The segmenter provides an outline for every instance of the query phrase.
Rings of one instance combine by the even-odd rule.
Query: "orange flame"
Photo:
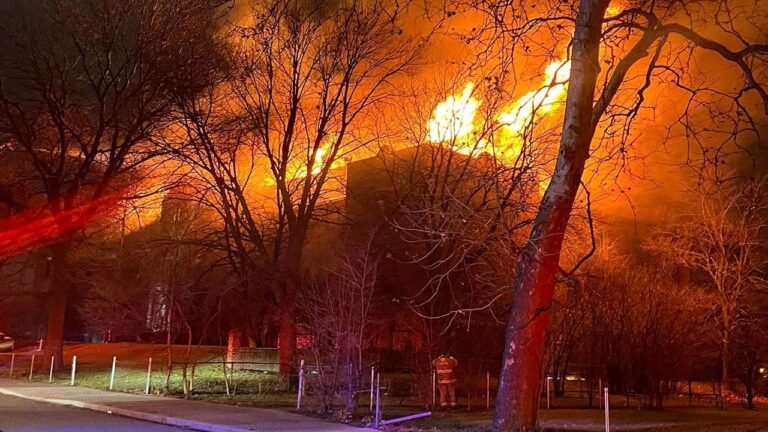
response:
[[[468,82],[460,95],[451,95],[444,101],[438,104],[434,110],[431,118],[428,122],[428,134],[427,139],[431,142],[464,142],[475,130],[475,118],[477,110],[481,103],[480,101],[472,96],[474,86],[474,82]]]
[[[504,163],[512,163],[520,155],[525,135],[535,123],[545,115],[553,111],[566,95],[565,85],[570,72],[570,61],[555,61],[546,67],[544,81],[541,87],[526,94],[516,100],[494,118],[496,123],[501,126],[497,134],[498,145],[493,146],[481,139],[473,143],[472,137],[477,133],[478,124],[475,118],[482,101],[473,96],[474,82],[468,82],[460,94],[452,95],[436,106],[427,124],[427,141],[437,143],[450,143],[454,151],[475,157],[483,153],[489,154]]]
[[[316,150],[314,158],[314,162],[310,173],[314,176],[319,175],[328,162],[329,155],[335,136],[329,136],[321,146]],[[290,164],[286,172],[287,181],[306,178],[308,174],[308,163],[304,160],[296,159]],[[345,162],[342,158],[338,157],[330,163],[330,169],[336,169],[344,166]],[[265,177],[264,182],[268,185],[276,185],[274,177]]]

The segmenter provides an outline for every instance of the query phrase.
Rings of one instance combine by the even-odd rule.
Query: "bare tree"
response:
[[[710,364],[715,356],[708,357],[709,348],[716,338],[715,331],[705,331],[708,296],[700,286],[678,284],[673,268],[663,266],[664,262],[638,251],[623,255],[617,248],[600,245],[594,257],[584,265],[575,285],[568,288],[574,291],[566,309],[554,308],[553,313],[556,322],[563,320],[562,313],[574,313],[582,318],[576,323],[579,343],[572,347],[570,355],[579,373],[587,377],[590,392],[603,390],[595,387],[599,378],[611,388],[612,393],[633,392],[645,395],[644,406],[662,409],[664,397],[673,391],[677,382],[689,379],[697,364]]]
[[[766,298],[765,293],[752,293],[753,298],[749,301],[748,318],[742,321],[733,335],[731,343],[733,348],[731,352],[732,359],[729,364],[733,366],[733,376],[739,379],[744,386],[747,409],[755,409],[755,396],[758,391],[758,384],[764,376],[760,366],[768,362],[768,333],[765,329],[768,322],[765,312],[766,308]]]
[[[171,95],[180,83],[175,74],[179,53],[203,50],[212,27],[215,8],[212,4],[186,1],[172,3],[152,0],[85,2],[70,0],[35,0],[3,5],[8,12],[2,24],[3,57],[0,63],[0,139],[3,143],[0,158],[15,158],[30,168],[24,171],[30,207],[44,203],[41,214],[65,215],[56,221],[62,232],[71,232],[88,221],[69,211],[114,193],[115,182],[152,155],[148,139],[162,126],[170,107]],[[67,272],[67,264],[73,243],[63,240],[50,245],[48,286],[50,290],[46,339],[46,355],[55,355],[58,368],[62,365],[62,343],[66,307],[74,285]]]
[[[377,275],[378,259],[370,248],[360,247],[349,251],[340,258],[336,267],[328,269],[330,273],[319,281],[302,290],[299,303],[300,313],[306,318],[309,329],[309,350],[319,368],[319,410],[324,413],[331,409],[334,395],[343,394],[345,398],[345,419],[354,415],[357,405],[357,396],[361,388],[365,370],[364,353],[370,339],[374,322],[374,292]]]
[[[507,95],[492,78],[477,70],[475,80],[489,84],[476,86],[469,80],[458,93],[450,91],[443,101],[434,102],[434,95],[425,103],[435,103],[433,112],[423,115],[422,99],[401,109],[409,114],[393,121],[407,133],[397,133],[398,141],[384,148],[367,166],[370,178],[376,178],[377,188],[388,187],[387,193],[372,198],[367,188],[351,189],[356,194],[348,198],[351,202],[381,199],[381,206],[365,204],[366,211],[384,216],[390,226],[380,227],[380,231],[394,231],[396,240],[385,234],[381,241],[392,259],[426,277],[424,281],[413,281],[411,290],[399,293],[404,303],[423,318],[435,320],[432,324],[445,330],[453,324],[467,325],[474,316],[505,314],[510,298],[507,285],[512,273],[506,263],[519,253],[540,188],[539,180],[546,177],[544,170],[555,143],[552,126],[541,121],[536,112],[551,109],[550,87],[553,77],[509,107],[504,100]],[[555,85],[561,92],[563,85]]]
[[[504,101],[509,95],[497,76],[476,72],[488,85],[474,87],[470,84],[438,103],[428,119],[417,115],[406,124],[410,139],[382,149],[375,163],[383,174],[370,174],[382,178],[391,188],[390,202],[383,202],[383,213],[399,240],[383,239],[390,256],[403,266],[420,268],[426,279],[423,283],[411,279],[414,289],[400,294],[404,304],[422,318],[432,321],[423,328],[437,327],[439,333],[447,333],[451,326],[471,328],[474,320],[477,325],[492,325],[505,319],[513,298],[508,287],[516,269],[508,264],[517,259],[523,249],[549,168],[554,159],[557,142],[556,126],[543,114],[556,108],[564,93],[563,78],[569,66],[563,61],[554,61],[547,69],[543,82],[511,103]],[[572,229],[572,234],[589,244],[592,224],[589,193],[575,207],[585,210],[585,230]],[[364,200],[362,196],[351,196],[349,201]],[[423,112],[417,108],[405,111]],[[442,338],[445,344],[452,338]]]
[[[191,166],[205,200],[224,221],[218,243],[252,292],[252,299],[278,321],[281,371],[284,378],[290,373],[295,345],[295,303],[301,278],[303,255],[310,225],[339,212],[328,195],[344,181],[336,169],[343,165],[345,156],[366,146],[372,138],[366,136],[365,129],[373,120],[372,109],[394,93],[393,80],[404,73],[414,60],[419,46],[400,29],[402,5],[385,2],[346,2],[330,7],[291,0],[254,2],[252,9],[231,32],[232,51],[229,74],[203,97],[180,101],[179,108],[187,142],[174,152]]]
[[[635,1],[609,10],[610,0],[582,0],[572,4],[559,2],[483,2],[471,4],[487,12],[487,20],[479,30],[499,44],[498,50],[512,56],[517,49],[527,52],[544,44],[544,51],[557,52],[557,40],[570,41],[566,49],[571,63],[560,145],[553,174],[539,207],[527,244],[518,262],[512,289],[514,298],[509,322],[494,421],[496,431],[535,431],[546,333],[557,273],[570,274],[572,270],[560,268],[560,257],[566,230],[598,129],[607,137],[613,136],[617,145],[613,154],[623,161],[633,123],[640,110],[650,104],[645,92],[653,85],[670,82],[689,97],[685,112],[678,122],[684,129],[689,146],[714,147],[715,152],[735,147],[733,137],[756,132],[751,112],[757,104],[746,102],[747,96],[755,96],[768,108],[768,94],[757,79],[764,67],[768,47],[758,41],[765,13],[759,4],[740,5],[736,2],[675,2]],[[708,54],[743,78],[737,89],[707,86],[692,71],[692,64],[701,54]],[[711,146],[701,136],[708,128],[723,132],[724,139]],[[731,129],[725,132],[716,118],[725,118]],[[708,126],[698,126],[703,120]]]
[[[711,317],[720,333],[722,366],[721,371],[722,389],[728,391],[731,387],[729,362],[731,358],[734,335],[750,317],[748,303],[752,293],[768,286],[765,273],[768,263],[768,257],[765,243],[768,233],[768,195],[764,181],[752,182],[733,181],[726,183],[706,183],[693,193],[695,199],[693,212],[683,216],[683,220],[658,233],[655,248],[680,264],[703,276],[714,293]]]

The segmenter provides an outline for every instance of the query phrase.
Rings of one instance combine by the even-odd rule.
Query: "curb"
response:
[[[0,387],[0,394],[17,397],[24,399],[33,401],[80,408],[149,422],[171,426],[181,427],[204,432],[250,432],[258,429],[249,428],[247,429],[232,427],[174,417],[148,413],[103,405],[67,399],[55,399],[25,395]]]

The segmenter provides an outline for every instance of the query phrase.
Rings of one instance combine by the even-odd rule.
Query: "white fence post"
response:
[[[15,353],[12,353],[10,367],[9,373],[9,377],[13,377],[13,372],[15,360]]]
[[[374,368],[372,365],[371,370],[370,391],[369,412],[373,412],[374,396]]]
[[[152,359],[153,358],[149,357],[148,362],[147,377],[146,381],[145,394],[149,394],[150,390],[151,379]]]
[[[113,390],[116,366],[116,356],[113,356],[112,366],[111,371],[109,385],[109,390]]]
[[[32,381],[34,365],[35,361],[35,354],[32,354],[30,366],[30,368],[28,380],[31,381]]]
[[[610,426],[609,403],[609,390],[607,386],[604,389],[604,414],[605,428],[605,432],[610,432]]]
[[[378,371],[376,381],[376,395],[375,414],[374,427],[378,429],[381,419],[380,396],[380,373]]]
[[[436,406],[437,399],[436,392],[437,381],[436,374],[436,370],[432,370],[432,392],[431,396],[432,406],[433,410]]]
[[[547,405],[547,409],[551,409],[551,385],[552,377],[547,376],[546,381],[546,389]]]
[[[55,360],[55,356],[52,356],[51,359],[49,375],[49,383],[52,383],[53,373]]]
[[[298,374],[298,380],[297,403],[296,408],[298,411],[301,407],[301,403],[303,394],[304,364],[303,358],[300,363],[300,368]]]
[[[74,387],[76,374],[77,356],[73,355],[72,364],[70,385]]]

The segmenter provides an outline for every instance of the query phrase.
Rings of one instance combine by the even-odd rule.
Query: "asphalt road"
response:
[[[55,405],[32,401],[11,396],[0,395],[0,432],[39,432],[43,431],[60,432],[87,432],[91,431],[120,432],[146,431],[153,432],[166,432],[188,430],[179,428],[150,423],[83,409]]]

